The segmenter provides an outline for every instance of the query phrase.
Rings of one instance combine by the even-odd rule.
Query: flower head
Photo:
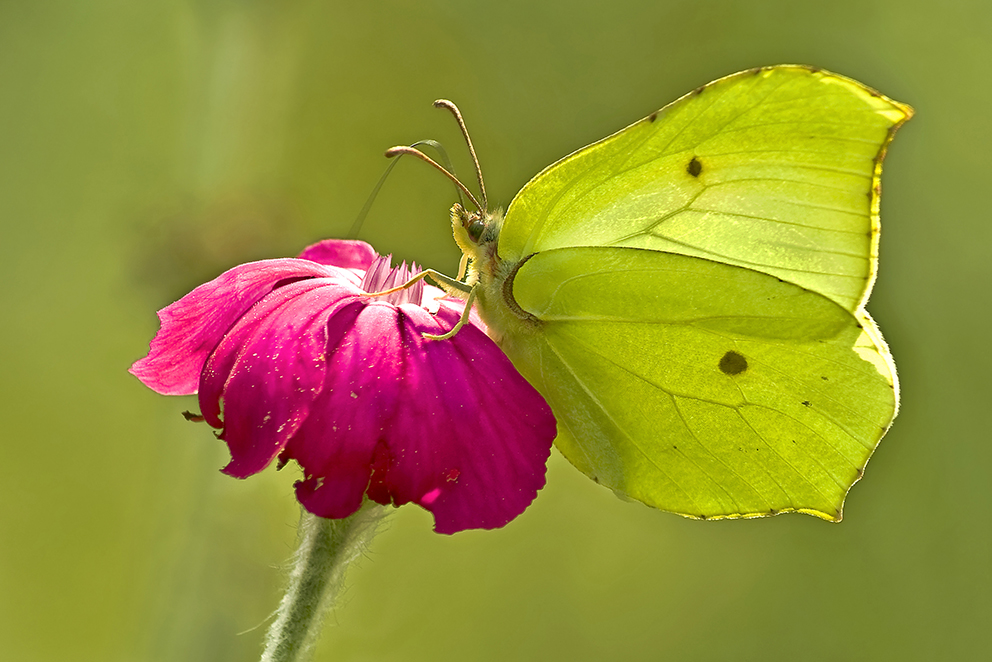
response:
[[[203,416],[229,446],[232,460],[222,471],[240,479],[260,471],[278,456],[281,464],[293,458],[303,467],[304,479],[296,483],[297,499],[313,514],[329,518],[347,517],[359,508],[365,495],[381,504],[417,503],[434,514],[436,532],[449,533],[471,528],[499,528],[522,512],[545,483],[545,466],[556,426],[548,406],[474,321],[448,340],[425,340],[424,334],[442,335],[456,324],[465,306],[422,282],[381,298],[366,295],[401,285],[418,269],[394,268],[364,242],[327,240],[307,248],[298,258],[265,260],[237,266],[158,312],[161,325],[146,357],[134,363],[130,371],[155,392],[172,395],[198,393]]]

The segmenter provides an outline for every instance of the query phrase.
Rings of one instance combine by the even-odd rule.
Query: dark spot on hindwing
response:
[[[688,164],[686,169],[689,174],[694,177],[698,177],[701,173],[702,169],[702,164],[694,155]]]
[[[718,365],[720,370],[725,374],[730,375],[737,375],[746,371],[748,367],[747,361],[743,355],[732,350],[727,352],[721,359]]]

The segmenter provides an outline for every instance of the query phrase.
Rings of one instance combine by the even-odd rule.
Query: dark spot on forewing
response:
[[[686,171],[692,176],[698,178],[702,171],[702,165],[698,158],[694,156],[690,161],[687,166]]]
[[[744,356],[737,352],[730,350],[721,359],[718,365],[720,370],[725,374],[730,375],[737,375],[746,371],[748,367],[748,363]]]

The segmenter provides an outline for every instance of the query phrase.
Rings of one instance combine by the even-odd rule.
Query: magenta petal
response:
[[[304,468],[305,479],[297,484],[297,497],[309,511],[322,517],[343,518],[358,509],[365,493],[376,501],[398,505],[414,501],[434,513],[437,532],[451,533],[470,528],[498,528],[517,516],[532,502],[545,480],[545,468],[556,424],[548,406],[483,332],[469,325],[448,341],[425,341],[421,333],[443,333],[457,323],[459,312],[455,306],[445,305],[436,318],[412,303],[399,307],[374,301],[355,315],[353,306],[344,307],[329,320],[328,344],[331,349],[323,391],[310,409],[309,417],[286,447],[284,458],[294,457]]]
[[[221,438],[227,442],[233,459],[222,471],[232,476],[243,477],[261,470],[276,456],[305,419],[324,382],[328,319],[338,307],[361,296],[357,289],[339,279],[308,279],[280,287],[260,301],[229,331],[210,357],[203,371],[200,394],[201,411],[209,424],[224,428]],[[224,402],[223,423],[220,414],[220,400]]]
[[[289,278],[304,278],[348,275],[349,280],[355,280],[351,272],[299,259],[275,259],[244,264],[227,271],[215,279],[198,287],[178,301],[159,311],[160,330],[151,342],[149,354],[133,364],[129,371],[150,388],[164,395],[184,395],[196,393],[199,376],[208,355],[237,320],[280,281]]]
[[[415,332],[406,368],[405,386],[413,396],[402,399],[392,426],[390,467],[386,481],[397,505],[412,500],[434,513],[436,532],[451,533],[470,528],[498,529],[517,516],[531,503],[545,483],[546,464],[556,429],[555,419],[541,396],[522,378],[502,352],[477,328],[467,325],[448,341],[425,341]],[[424,311],[417,309],[412,324],[419,332],[437,333],[437,325]],[[442,329],[450,329],[457,320],[457,313],[444,307],[434,319],[444,319]]]
[[[384,444],[388,434],[386,424],[391,418],[404,388],[399,349],[400,338],[396,321],[398,308],[379,302],[372,302],[360,309],[353,305],[341,309],[328,323],[328,345],[333,352],[328,358],[328,365],[323,391],[312,407],[310,416],[287,447],[287,457],[294,457],[304,469],[307,479],[297,484],[297,497],[309,511],[319,516],[331,518],[346,517],[359,508],[370,481],[372,460],[377,446]]]
[[[343,268],[366,270],[377,255],[370,245],[362,241],[328,239],[313,244],[304,249],[298,257],[304,259],[327,265],[332,265]]]

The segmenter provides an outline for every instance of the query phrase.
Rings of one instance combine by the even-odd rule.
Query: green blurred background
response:
[[[0,659],[14,661],[236,661],[257,659],[268,616],[276,605],[299,514],[292,492],[295,468],[237,481],[217,473],[228,456],[205,426],[186,423],[179,414],[196,401],[156,396],[125,372],[158,328],[154,311],[226,268],[247,259],[292,255],[310,241],[345,234],[385,166],[384,148],[428,137],[445,142],[463,173],[469,171],[451,118],[429,106],[439,96],[462,105],[486,172],[491,199],[505,205],[529,177],[562,155],[629,124],[710,79],[752,66],[788,62],[813,64],[856,78],[915,108],[918,115],[898,134],[885,165],[881,271],[870,306],[898,361],[903,387],[902,412],[847,501],[846,520],[837,525],[798,515],[751,521],[697,523],[620,501],[553,456],[548,486],[525,514],[501,531],[435,535],[428,514],[412,506],[398,511],[353,575],[343,603],[328,620],[318,660],[964,660],[992,656],[992,498],[989,412],[990,236],[988,189],[992,95],[992,5],[983,1],[868,0],[739,2],[735,0],[577,2],[394,0],[387,2],[78,0],[0,3],[0,446]],[[381,251],[452,273],[458,258],[447,221],[451,187],[423,165],[407,160],[394,171],[361,234]]]

